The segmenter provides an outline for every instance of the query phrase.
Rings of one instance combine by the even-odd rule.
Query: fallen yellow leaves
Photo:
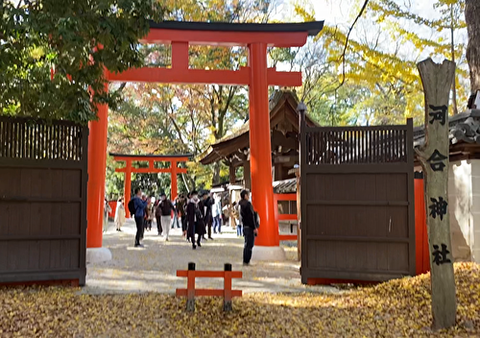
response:
[[[98,337],[312,337],[480,337],[480,265],[462,263],[455,264],[458,302],[457,326],[451,330],[437,333],[431,332],[430,287],[429,275],[392,281],[372,287],[362,287],[335,294],[252,294],[234,300],[234,312],[225,314],[222,310],[220,299],[198,298],[195,314],[185,312],[185,300],[162,294],[94,295],[79,294],[78,289],[48,288],[0,289],[0,337],[74,337],[79,338]]]

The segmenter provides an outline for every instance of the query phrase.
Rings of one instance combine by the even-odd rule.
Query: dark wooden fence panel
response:
[[[86,212],[88,128],[64,121],[49,122],[20,118],[0,117],[0,283],[48,281],[59,280],[78,280],[81,286],[85,283],[86,225]]]
[[[366,127],[308,127],[302,121],[301,140],[302,266],[301,270],[302,282],[307,283],[309,279],[331,279],[380,281],[403,276],[415,274],[415,243],[413,167],[413,123],[409,119],[407,125]]]

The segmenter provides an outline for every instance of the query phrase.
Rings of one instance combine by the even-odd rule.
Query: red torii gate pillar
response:
[[[88,172],[87,195],[87,248],[102,248],[102,236],[104,217],[105,183],[106,171],[107,142],[108,124],[108,105],[97,105],[98,111],[98,120],[89,122],[88,155]],[[108,91],[108,85],[106,85],[105,90]],[[107,256],[111,253],[108,252]]]
[[[187,169],[178,167],[178,162],[186,162],[190,159],[191,155],[188,154],[184,155],[135,155],[113,154],[109,154],[114,157],[114,161],[125,162],[125,167],[121,168],[116,168],[115,171],[125,173],[124,194],[126,204],[131,198],[131,173],[170,173],[171,177],[171,200],[173,200],[177,197],[178,191],[177,175],[183,173],[187,173]],[[136,168],[132,167],[132,161],[149,161],[149,168]],[[170,168],[155,168],[154,162],[170,162]],[[126,217],[130,217],[129,212],[126,207]]]
[[[298,86],[302,84],[300,72],[278,72],[273,68],[267,68],[267,47],[299,47],[305,45],[308,35],[317,35],[323,27],[323,22],[315,22],[284,24],[241,24],[182,22],[162,22],[150,24],[150,33],[139,42],[143,43],[168,44],[172,45],[172,68],[147,68],[131,69],[121,73],[108,73],[107,77],[110,81],[131,82],[146,82],[180,84],[209,84],[248,85],[250,101],[250,134],[252,195],[253,203],[261,218],[261,226],[254,251],[254,259],[278,260],[284,258],[284,253],[279,244],[278,229],[275,223],[271,166],[272,168],[269,112],[268,105],[268,85],[289,86]],[[249,67],[241,67],[239,71],[225,70],[190,69],[188,62],[188,45],[235,46],[249,46]],[[103,200],[106,161],[95,154],[88,159],[95,161],[99,168],[95,170],[89,166],[90,179],[96,176],[93,182],[89,184],[89,197],[101,195]],[[98,219],[103,213],[103,203],[98,207],[91,204],[99,203],[98,198],[88,202],[89,215],[100,213],[99,217],[89,216],[89,231],[98,233],[101,240],[101,224]],[[97,144],[92,141],[102,138],[106,139],[106,135],[93,135],[106,129],[106,119],[100,119],[101,128],[91,130],[89,143]],[[88,247],[99,244],[97,240],[88,242]]]

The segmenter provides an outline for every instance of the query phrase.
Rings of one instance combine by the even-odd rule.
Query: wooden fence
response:
[[[242,290],[232,290],[232,278],[242,278],[242,271],[232,271],[232,265],[228,263],[225,264],[224,271],[195,271],[195,263],[188,263],[188,270],[177,270],[177,277],[187,277],[187,289],[176,289],[176,297],[187,297],[187,303],[186,310],[193,313],[195,309],[195,296],[215,296],[224,298],[224,302],[223,307],[224,311],[232,311],[232,297],[242,297]],[[195,289],[195,278],[224,278],[224,289]]]
[[[308,279],[381,281],[408,275],[415,275],[415,239],[413,143],[413,124],[410,118],[406,125],[366,127],[307,127],[303,119],[301,129],[301,175],[302,263],[301,267],[302,283],[308,283]]]
[[[0,283],[19,283],[54,281],[76,281],[81,285],[85,284],[86,226],[87,157],[87,145],[88,131],[87,127],[63,121],[49,122],[24,118],[0,117]]]

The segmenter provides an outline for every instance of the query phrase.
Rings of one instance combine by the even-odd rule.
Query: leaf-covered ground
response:
[[[252,294],[234,300],[234,312],[227,314],[222,313],[220,299],[205,298],[197,300],[197,312],[191,315],[184,311],[185,301],[172,296],[153,293],[122,295],[82,295],[76,289],[50,288],[0,289],[0,337],[216,337],[422,337],[426,336],[445,337],[480,337],[480,265],[455,264],[458,302],[458,326],[447,332],[432,333],[429,328],[431,323],[429,285],[429,275],[392,281],[372,287],[354,289],[338,294]]]

